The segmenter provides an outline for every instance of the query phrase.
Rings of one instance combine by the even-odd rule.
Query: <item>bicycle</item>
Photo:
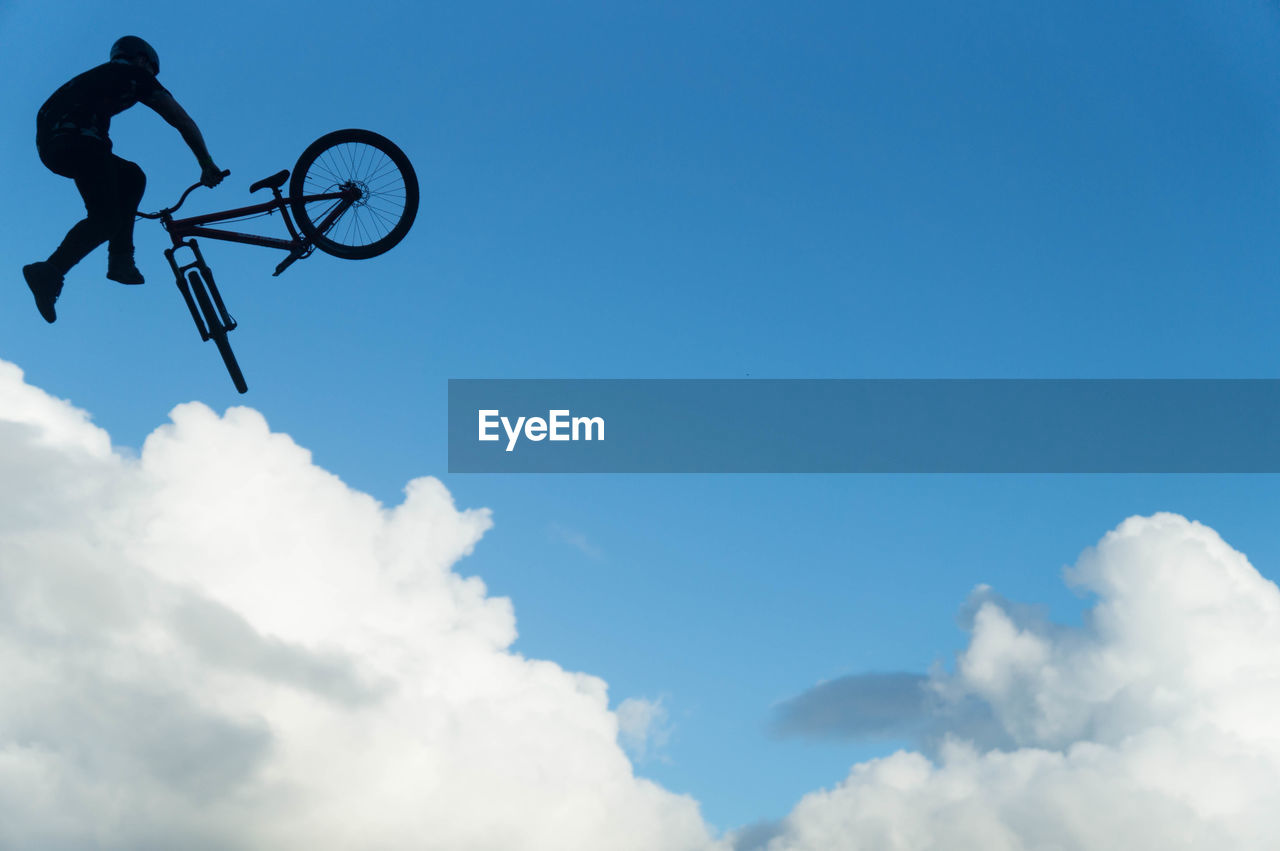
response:
[[[270,188],[274,200],[245,207],[177,219],[173,216],[200,183],[188,187],[176,204],[153,213],[138,213],[139,218],[158,219],[174,243],[164,253],[203,342],[213,339],[238,392],[247,393],[247,385],[226,335],[238,325],[229,312],[194,237],[201,237],[286,250],[289,255],[276,267],[273,277],[317,249],[342,259],[367,259],[388,251],[405,237],[415,218],[419,200],[417,177],[404,151],[383,136],[368,130],[344,129],[323,135],[304,150],[292,170],[284,169],[249,186],[250,193]],[[289,235],[288,239],[207,227],[211,224],[269,215],[279,212]],[[181,264],[175,255],[185,247],[195,259]],[[280,189],[289,181],[288,198]]]

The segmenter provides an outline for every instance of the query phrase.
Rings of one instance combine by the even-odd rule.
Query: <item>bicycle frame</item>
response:
[[[172,211],[162,211],[159,217],[163,226],[170,235],[175,249],[182,245],[194,245],[186,240],[196,237],[205,237],[218,240],[284,250],[290,253],[277,267],[272,276],[277,276],[295,261],[309,255],[314,249],[313,243],[299,232],[289,211],[290,200],[283,196],[278,186],[272,186],[273,200],[240,208],[177,219],[172,218]],[[207,227],[207,225],[249,216],[273,213],[279,211],[289,235],[288,239]],[[322,234],[360,197],[358,191],[343,191],[302,196],[300,202],[337,201],[336,205],[318,226]],[[180,274],[179,267],[174,263],[171,249],[165,251],[176,274]]]

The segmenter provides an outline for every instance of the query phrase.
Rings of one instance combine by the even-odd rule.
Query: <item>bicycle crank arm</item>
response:
[[[310,243],[305,243],[292,249],[287,257],[276,266],[273,276],[278,276],[293,263],[310,255],[314,248]]]

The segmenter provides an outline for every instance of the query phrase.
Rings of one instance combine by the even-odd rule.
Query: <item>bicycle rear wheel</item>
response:
[[[360,129],[345,129],[326,134],[311,144],[301,155],[292,172],[289,203],[300,230],[316,247],[329,254],[346,259],[365,259],[384,253],[402,240],[412,225],[418,208],[419,194],[416,175],[407,157],[399,147],[378,133]],[[318,200],[313,196],[343,192],[355,193],[359,196],[335,217],[333,215],[344,202],[333,198]]]
[[[240,367],[227,339],[228,327],[224,324],[221,313],[214,305],[203,281],[197,271],[192,270],[188,276],[192,292],[204,317],[209,336],[213,339],[236,389],[241,394],[247,393],[247,385]]]

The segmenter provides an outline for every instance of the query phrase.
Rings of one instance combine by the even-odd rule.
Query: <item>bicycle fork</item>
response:
[[[177,242],[172,248],[166,249],[164,253],[175,276],[175,280],[200,334],[202,341],[208,341],[212,336],[220,331],[230,331],[237,327],[237,323],[229,313],[222,299],[211,272],[204,260],[195,239],[187,239]],[[204,317],[196,296],[185,273],[193,269],[198,271],[216,310],[216,316]],[[192,262],[180,265],[175,256],[178,249],[184,247],[190,249],[194,257]],[[214,327],[215,322],[221,324],[221,329]]]

